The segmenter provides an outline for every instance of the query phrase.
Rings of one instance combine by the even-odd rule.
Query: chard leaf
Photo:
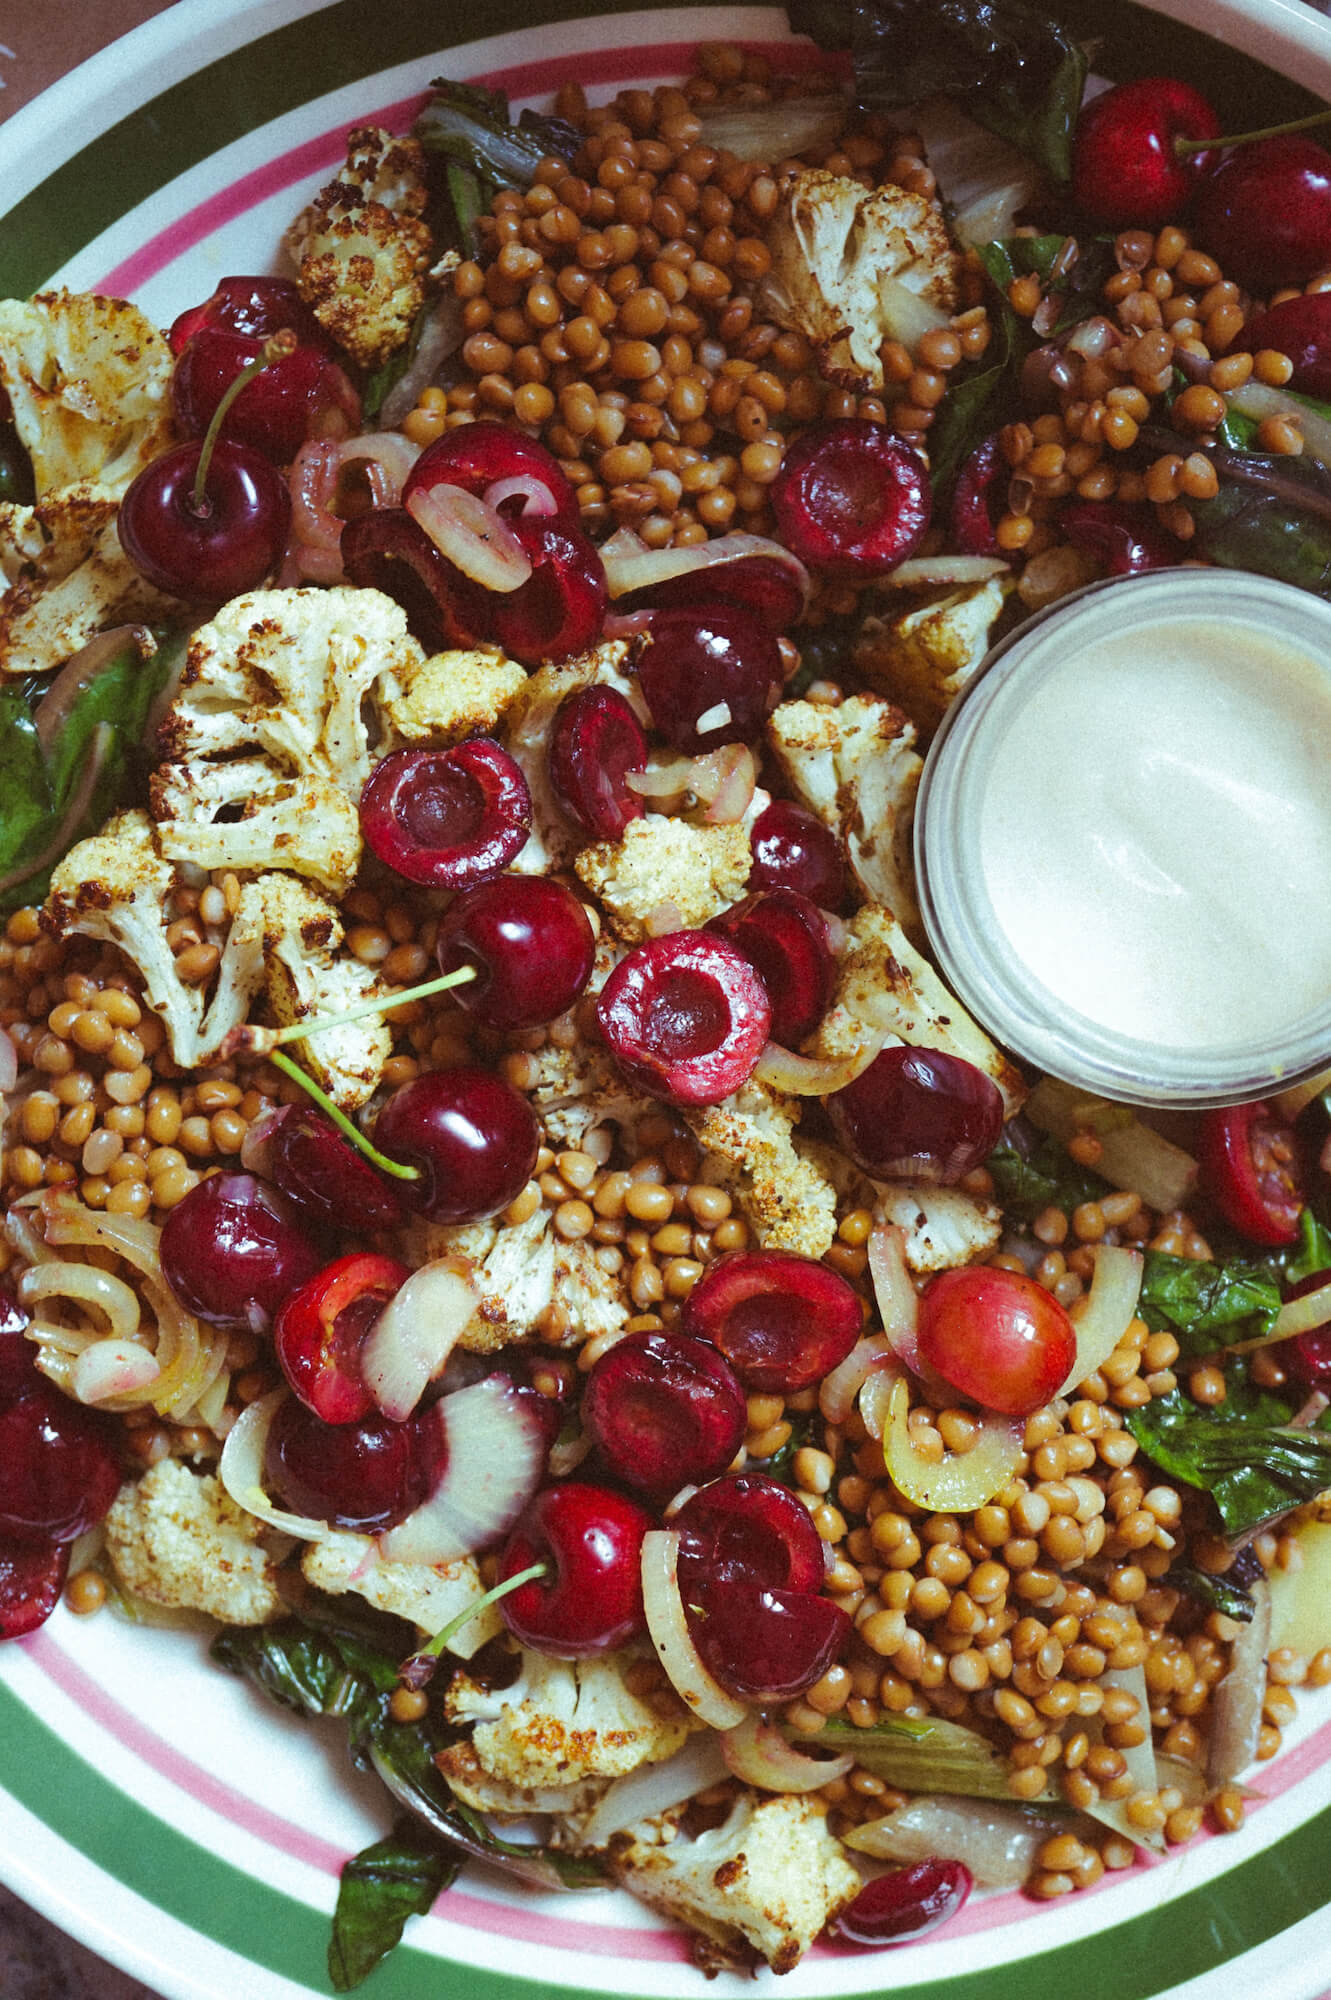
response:
[[[1178,1339],[1182,1355],[1191,1358],[1267,1334],[1282,1305],[1280,1284],[1267,1267],[1255,1261],[1242,1260],[1220,1265],[1149,1250],[1145,1253],[1142,1288],[1137,1310],[1152,1331],[1170,1331]]]
[[[426,151],[440,154],[470,170],[492,190],[498,188],[527,189],[541,160],[553,154],[570,160],[581,144],[581,134],[565,121],[524,111],[516,122],[510,122],[507,99],[502,92],[437,78],[432,85],[434,95],[416,119],[414,134]]]
[[[1208,1608],[1241,1622],[1251,1622],[1256,1606],[1250,1592],[1242,1585],[1225,1576],[1215,1575],[1194,1568],[1186,1564],[1176,1564],[1168,1570],[1162,1580],[1165,1585],[1183,1592]]]
[[[328,1950],[328,1974],[335,1990],[342,1993],[360,1984],[401,1939],[408,1917],[427,1914],[439,1893],[455,1878],[462,1861],[422,1836],[411,1821],[400,1820],[389,1837],[368,1847],[344,1864]]]
[[[1076,1165],[1058,1141],[1048,1136],[1027,1156],[1010,1143],[999,1145],[984,1162],[994,1181],[996,1197],[1006,1212],[1029,1222],[1046,1209],[1055,1206],[1066,1213],[1085,1202],[1099,1199],[1111,1191],[1109,1184],[1092,1172]]]
[[[1218,566],[1252,571],[1331,597],[1331,472],[1307,458],[1258,454],[1239,449],[1216,454],[1221,483],[1215,498],[1191,504],[1196,524],[1195,552]]]
[[[1167,1474],[1212,1495],[1224,1533],[1231,1538],[1246,1534],[1331,1487],[1331,1412],[1325,1412],[1314,1429],[1292,1429],[1293,1404],[1287,1399],[1252,1386],[1241,1363],[1232,1363],[1226,1371],[1227,1395],[1222,1403],[1202,1410],[1179,1388],[1127,1414],[1127,1424],[1143,1452]]]
[[[1282,1275],[1289,1285],[1297,1284],[1314,1275],[1331,1269],[1331,1230],[1316,1216],[1311,1207],[1305,1206],[1299,1218],[1300,1238],[1296,1247],[1287,1252],[1282,1262]]]
[[[852,1751],[858,1764],[902,1790],[1010,1800],[1008,1761],[987,1739],[963,1725],[938,1717],[922,1719],[890,1714],[864,1729],[834,1715],[815,1737],[800,1739],[829,1752]]]

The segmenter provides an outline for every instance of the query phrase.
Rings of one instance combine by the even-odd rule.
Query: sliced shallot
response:
[[[611,600],[662,584],[678,576],[697,573],[760,555],[778,561],[795,575],[806,603],[811,583],[803,564],[785,546],[770,538],[738,531],[697,545],[654,550],[647,547],[631,530],[619,530],[603,544],[600,550]]]
[[[745,1719],[749,1709],[719,1686],[704,1664],[689,1632],[677,1575],[677,1565],[681,1536],[674,1530],[650,1530],[643,1539],[641,1562],[644,1608],[648,1630],[660,1662],[680,1698],[702,1720],[718,1730],[732,1729]]]
[[[979,1438],[966,1453],[948,1454],[938,1461],[926,1458],[914,1447],[909,1432],[910,1391],[904,1376],[895,1377],[887,1397],[887,1421],[882,1435],[887,1473],[905,1499],[932,1512],[971,1512],[987,1503],[1010,1481],[1023,1454],[1025,1421],[986,1413],[982,1420]],[[862,1390],[861,1409],[869,1423]]]
[[[728,1769],[720,1737],[711,1731],[695,1732],[674,1756],[660,1763],[644,1765],[612,1783],[580,1827],[579,1844],[592,1849],[604,1846],[612,1834],[640,1820],[657,1815],[724,1780]]]
[[[773,1089],[795,1096],[824,1097],[849,1085],[868,1068],[880,1051],[880,1045],[872,1040],[845,1057],[823,1059],[801,1055],[774,1042],[767,1042],[754,1070],[756,1078]]]
[[[996,1888],[1021,1886],[1030,1874],[1040,1847],[1049,1838],[1056,1822],[1054,1815],[1042,1818],[1015,1806],[957,1797],[920,1797],[880,1819],[862,1822],[842,1836],[845,1846],[879,1860],[907,1863],[943,1854],[966,1865],[979,1885]]]
[[[441,1472],[430,1495],[418,1508],[379,1537],[378,1548],[384,1560],[440,1564],[491,1546],[514,1523],[539,1483],[546,1464],[546,1434],[540,1419],[504,1378],[492,1376],[440,1399],[421,1420],[436,1427]]]
[[[14,1042],[6,1030],[0,1028],[0,1097],[13,1090],[17,1081],[18,1071],[18,1056]]]
[[[278,1407],[285,1401],[288,1392],[284,1386],[246,1406],[228,1434],[218,1466],[218,1474],[233,1502],[272,1528],[300,1540],[324,1541],[337,1532],[327,1521],[302,1516],[273,1505],[264,1486],[265,1457],[269,1432]]]
[[[427,1385],[438,1377],[458,1339],[475,1312],[478,1298],[465,1270],[454,1260],[442,1259],[415,1270],[389,1302],[371,1329],[360,1359],[361,1375],[383,1413],[395,1421],[403,1421],[416,1407]]]
[[[79,1355],[73,1366],[70,1385],[74,1398],[85,1405],[94,1405],[146,1388],[158,1378],[161,1370],[155,1356],[144,1347],[132,1341],[104,1339],[94,1341]]]
[[[46,688],[34,714],[33,725],[44,754],[49,757],[75,700],[132,644],[143,661],[157,652],[156,642],[147,627],[142,625],[120,625],[98,633],[69,659]]]
[[[532,562],[503,517],[482,499],[459,486],[440,485],[432,489],[419,488],[408,496],[404,507],[442,554],[476,584],[494,593],[507,594],[519,589],[532,575]]]
[[[1261,1726],[1263,1703],[1266,1691],[1266,1662],[1271,1630],[1271,1600],[1269,1584],[1261,1578],[1250,1586],[1254,1605],[1253,1618],[1241,1625],[1231,1648],[1229,1669],[1212,1692],[1209,1743],[1206,1776],[1212,1787],[1228,1783],[1256,1757]]]
[[[1077,1357],[1058,1393],[1066,1394],[1093,1374],[1118,1346],[1135,1314],[1142,1280],[1143,1260],[1140,1253],[1118,1246],[1100,1244],[1094,1249],[1095,1268],[1090,1292],[1072,1315],[1077,1339]]]
[[[828,1423],[838,1427],[844,1424],[850,1415],[857,1395],[878,1363],[889,1358],[893,1351],[887,1335],[880,1333],[860,1340],[842,1362],[825,1376],[819,1388],[819,1410]]]
[[[1008,571],[1009,565],[1003,559],[981,555],[940,555],[910,558],[875,580],[878,585],[913,589],[947,585],[958,586],[980,583]]]
[[[763,1719],[757,1712],[748,1712],[743,1721],[721,1734],[721,1750],[731,1774],[760,1789],[778,1793],[810,1793],[848,1774],[856,1760],[850,1752],[829,1759],[810,1756],[790,1743],[774,1723]]]
[[[548,516],[558,513],[560,504],[548,485],[532,472],[509,477],[495,482],[484,491],[484,503],[498,511],[509,500],[521,497],[523,504],[517,511],[520,516]]]

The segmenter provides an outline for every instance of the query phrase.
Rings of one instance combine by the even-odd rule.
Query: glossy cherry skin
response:
[[[835,968],[826,921],[817,905],[793,889],[778,889],[752,895],[708,923],[707,930],[727,939],[750,959],[763,982],[771,1004],[770,1038],[786,1047],[796,1048],[815,1028],[830,1004],[835,981]]]
[[[163,1274],[182,1306],[210,1324],[266,1332],[285,1299],[317,1273],[326,1260],[309,1229],[286,1199],[252,1174],[224,1171],[202,1180],[168,1215],[159,1243]]]
[[[729,1465],[744,1440],[747,1419],[745,1395],[732,1369],[710,1344],[672,1331],[628,1334],[598,1359],[589,1373],[581,1408],[583,1426],[610,1475],[658,1500],[665,1500],[685,1483],[712,1479]]]
[[[374,508],[344,524],[339,543],[344,573],[351,584],[381,590],[403,608],[413,635],[428,653],[483,643],[488,639],[491,596],[450,562],[405,508]]]
[[[484,1220],[510,1205],[531,1178],[540,1144],[540,1127],[529,1102],[499,1076],[484,1069],[466,1066],[426,1073],[400,1088],[377,1115],[374,1144],[389,1157],[420,1168],[420,1179],[402,1182],[403,1198],[410,1208],[434,1221],[451,1224]]]
[[[875,1947],[912,1941],[933,1931],[959,1911],[973,1887],[973,1875],[963,1862],[931,1857],[889,1871],[866,1884],[848,1906],[837,1915],[831,1927],[834,1935],[851,1943]]]
[[[1198,1128],[1197,1149],[1200,1187],[1234,1229],[1254,1243],[1280,1247],[1297,1241],[1305,1196],[1298,1142],[1292,1128],[1264,1101],[1204,1112]]]
[[[470,965],[479,976],[456,989],[457,1001],[465,1010],[500,1030],[511,1031],[539,1027],[565,1013],[583,992],[592,971],[596,940],[584,904],[568,887],[546,876],[505,875],[462,892],[440,920],[437,951],[441,972],[448,973]]]
[[[1176,154],[1173,141],[1220,137],[1221,125],[1213,107],[1196,89],[1175,77],[1149,76],[1123,83],[1090,100],[1080,112],[1074,137],[1072,191],[1079,208],[1093,220],[1113,229],[1133,224],[1154,228],[1179,219],[1188,209],[1203,177],[1214,163],[1213,152]]]
[[[345,371],[317,346],[299,344],[291,353],[273,361],[241,391],[223,419],[222,436],[251,448],[278,465],[289,465],[305,442],[313,437],[350,435],[360,424],[360,401]],[[178,357],[172,379],[172,403],[179,429],[187,437],[203,437],[226,390],[244,369],[262,355],[264,338],[237,334],[217,324],[196,332]]]
[[[798,621],[805,607],[805,589],[798,571],[791,564],[769,555],[751,555],[698,570],[687,571],[638,591],[631,592],[617,600],[616,609],[627,613],[642,608],[665,609],[723,605],[755,620],[775,636],[782,636]]]
[[[956,1183],[983,1161],[998,1141],[1004,1120],[1003,1098],[994,1082],[977,1067],[944,1051],[902,1045],[884,1050],[857,1079],[824,1100],[838,1143],[864,1171],[877,1178],[920,1179],[947,1184]]]
[[[194,335],[207,327],[217,326],[234,335],[263,339],[289,327],[301,344],[328,347],[327,335],[301,297],[294,281],[274,277],[245,275],[223,278],[208,299],[178,315],[166,335],[173,353],[179,355]]]
[[[1320,399],[1331,399],[1331,293],[1321,292],[1286,299],[1250,319],[1232,345],[1235,351],[1255,353],[1266,348],[1288,356],[1294,367],[1288,386],[1296,392]]]
[[[53,1612],[61,1597],[68,1570],[70,1550],[68,1543],[36,1543],[30,1546],[0,1540],[0,1641],[21,1638],[38,1629]]]
[[[597,1001],[597,1018],[604,1039],[624,1077],[647,1094],[680,1104],[716,1104],[739,1087],[753,1070],[769,1036],[772,1006],[752,962],[725,939],[686,929],[640,943],[614,968]]]
[[[489,738],[476,737],[444,750],[402,749],[380,760],[361,793],[360,818],[363,835],[377,858],[407,880],[458,891],[497,875],[515,859],[531,833],[532,800],[520,767],[504,748]]]
[[[730,608],[713,604],[652,614],[649,643],[639,660],[638,679],[655,727],[673,747],[687,754],[702,753],[732,742],[754,742],[779,697],[785,674],[776,640],[765,628]],[[711,716],[713,710],[728,711],[723,720]]]
[[[595,686],[579,690],[561,704],[550,730],[547,753],[550,782],[561,810],[593,840],[618,840],[630,822],[644,815],[643,799],[626,783],[626,773],[645,770],[648,758],[648,741],[628,700],[613,687]]]
[[[915,553],[930,520],[930,486],[923,460],[878,423],[848,419],[810,425],[788,448],[775,482],[768,489],[781,541],[811,569],[828,576],[853,579],[885,574]]]
[[[116,525],[123,548],[136,569],[158,589],[186,600],[220,602],[260,585],[278,565],[290,530],[291,504],[287,484],[269,461],[241,445],[218,439],[209,460],[202,506],[194,505],[194,488],[201,452],[199,443],[181,444],[150,462],[131,484],[121,502]]]
[[[120,1474],[110,1445],[114,1432],[107,1419],[66,1398],[42,1380],[0,1413],[0,1536],[25,1546],[70,1542],[102,1519],[120,1487]]]
[[[823,1264],[787,1251],[729,1251],[708,1266],[683,1304],[678,1323],[681,1329],[713,1343],[726,1357],[749,1390],[792,1393],[818,1382],[848,1354],[861,1334],[863,1315],[859,1297],[846,1280]]]
[[[1087,550],[1102,563],[1108,575],[1119,576],[1178,565],[1184,560],[1184,547],[1160,525],[1150,505],[1108,501],[1074,500],[1059,512],[1059,526],[1071,545]]]
[[[1025,1416],[1044,1406],[1056,1394],[1073,1367],[1077,1352],[1076,1333],[1066,1312],[1053,1295],[1027,1276],[1003,1269],[975,1265],[941,1271],[929,1281],[920,1299],[917,1348],[923,1361],[961,1393],[988,1408],[1011,1416]]]
[[[499,1561],[500,1582],[542,1561],[550,1573],[520,1586],[499,1603],[504,1622],[521,1644],[560,1659],[596,1655],[619,1647],[642,1628],[641,1552],[643,1537],[654,1524],[650,1515],[636,1502],[615,1490],[590,1483],[569,1481],[539,1491],[512,1532]]]
[[[976,446],[962,463],[954,483],[950,506],[950,537],[961,553],[993,557],[999,554],[996,531],[998,521],[1006,511],[1005,496],[1010,469],[1003,456],[997,433],[991,433]]]
[[[761,1474],[741,1473],[718,1478],[703,1486],[672,1516],[671,1525],[682,1535],[677,1568],[682,1586],[689,1592],[703,1584],[726,1586],[739,1581],[782,1590],[817,1592],[828,1570],[826,1552],[805,1506],[788,1487]]]
[[[278,1406],[267,1439],[264,1470],[266,1484],[289,1510],[347,1529],[373,1534],[407,1515],[427,1497],[434,1468],[421,1428],[413,1420],[399,1425],[378,1414],[337,1426],[326,1424],[293,1395]]]
[[[0,1410],[43,1380],[36,1365],[36,1348],[25,1336],[25,1330],[30,1322],[30,1315],[18,1303],[8,1285],[0,1280]]]
[[[792,1698],[821,1678],[843,1653],[853,1628],[845,1608],[827,1598],[800,1591],[776,1589],[747,1582],[729,1582],[724,1588],[704,1583],[686,1609],[690,1631],[703,1662],[722,1687],[745,1700],[783,1700]]]
[[[1230,152],[1202,185],[1197,199],[1195,240],[1220,262],[1224,276],[1263,296],[1285,285],[1300,285],[1331,267],[1331,153],[1310,137],[1291,134],[1251,142]]]
[[[1279,1360],[1288,1372],[1310,1387],[1324,1389],[1331,1380],[1331,1311],[1327,1320],[1280,1344],[1276,1350]],[[1331,1270],[1323,1268],[1291,1286],[1287,1294],[1291,1300],[1331,1285]]]
[[[495,643],[512,659],[533,667],[570,658],[586,651],[599,640],[608,602],[605,572],[596,548],[582,531],[538,515],[523,516],[509,522],[510,529],[533,565],[531,577],[513,592],[492,594],[489,601],[489,630]]]
[[[285,1301],[274,1324],[273,1338],[277,1359],[290,1386],[300,1401],[325,1423],[335,1425],[357,1422],[372,1413],[376,1403],[361,1374],[360,1355],[373,1325],[411,1272],[392,1258],[364,1252],[333,1261]]]
[[[494,504],[507,519],[552,520],[568,530],[580,530],[581,518],[575,491],[552,454],[543,445],[504,423],[481,421],[452,430],[425,448],[403,484],[403,502],[416,492],[429,492],[439,485],[455,485]],[[531,489],[526,495],[516,490],[496,495],[495,490],[509,483],[515,489],[525,481]],[[538,488],[546,488],[544,500]]]
[[[274,1115],[267,1142],[265,1176],[323,1226],[371,1233],[395,1227],[403,1219],[403,1205],[394,1181],[380,1172],[338,1132],[334,1125],[310,1104],[284,1106]]]
[[[845,897],[845,871],[840,845],[834,833],[805,808],[786,800],[773,800],[754,821],[749,838],[753,859],[748,885],[751,891],[782,889],[795,890],[823,909],[839,911]]]

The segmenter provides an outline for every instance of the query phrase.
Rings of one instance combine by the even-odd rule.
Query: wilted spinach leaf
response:
[[[1155,1251],[1146,1251],[1138,1312],[1152,1330],[1173,1332],[1185,1357],[1194,1357],[1267,1334],[1281,1306],[1281,1286],[1265,1266],[1254,1260],[1242,1260],[1220,1265],[1206,1260],[1192,1260]]]
[[[448,1855],[406,1819],[398,1821],[390,1837],[369,1846],[345,1864],[341,1875],[328,1952],[329,1977],[336,1991],[345,1992],[359,1984],[401,1939],[407,1918],[428,1913],[439,1893],[455,1878],[462,1857]]]
[[[1227,1577],[1208,1573],[1181,1563],[1171,1566],[1162,1579],[1163,1584],[1183,1592],[1208,1608],[1242,1622],[1251,1622],[1256,1607],[1249,1591],[1240,1584]]]
[[[998,1146],[984,1162],[994,1181],[996,1197],[1005,1210],[1022,1220],[1030,1221],[1046,1209],[1056,1207],[1067,1213],[1084,1202],[1098,1200],[1110,1191],[1110,1184],[1088,1170],[1077,1166],[1057,1140],[1047,1136],[1028,1156],[1009,1143]]]
[[[1222,483],[1214,499],[1192,503],[1196,530],[1194,552],[1218,566],[1254,571],[1331,598],[1331,471],[1306,457],[1272,456],[1231,449],[1215,456]]]
[[[1212,1494],[1225,1535],[1233,1537],[1246,1533],[1308,1500],[1331,1485],[1331,1412],[1324,1412],[1314,1429],[1290,1428],[1295,1405],[1286,1398],[1253,1387],[1241,1362],[1226,1369],[1227,1392],[1223,1402],[1203,1410],[1179,1388],[1126,1415],[1127,1424],[1143,1452],[1168,1475]]]

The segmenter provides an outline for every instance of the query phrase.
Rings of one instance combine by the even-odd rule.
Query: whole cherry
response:
[[[1274,350],[1288,357],[1294,367],[1288,385],[1293,391],[1321,399],[1331,399],[1331,293],[1320,291],[1287,298],[1247,321],[1233,345],[1235,351],[1255,353],[1265,349]]]
[[[442,973],[470,965],[478,976],[457,989],[458,1004],[496,1028],[505,1031],[530,1029],[552,1021],[571,1007],[587,985],[595,955],[595,938],[584,904],[567,886],[548,877],[506,874],[461,892],[440,921],[437,954]]]
[[[1331,266],[1331,153],[1312,139],[1287,132],[1256,140],[1233,149],[1201,186],[1196,204],[1195,235],[1199,244],[1218,260],[1226,277],[1261,295],[1287,285],[1300,285]]]
[[[500,1558],[500,1582],[542,1562],[549,1574],[519,1586],[500,1602],[504,1622],[520,1643],[559,1659],[596,1655],[622,1645],[641,1628],[643,1617],[640,1562],[643,1537],[653,1525],[651,1517],[637,1502],[612,1489],[587,1482],[569,1481],[539,1491],[513,1531]]]
[[[1216,155],[1206,151],[1180,152],[1174,143],[1219,138],[1221,124],[1210,102],[1190,85],[1175,77],[1147,76],[1113,87],[1084,106],[1078,119],[1073,144],[1072,193],[1080,209],[1093,220],[1114,229],[1134,224],[1155,228],[1185,213]]]

